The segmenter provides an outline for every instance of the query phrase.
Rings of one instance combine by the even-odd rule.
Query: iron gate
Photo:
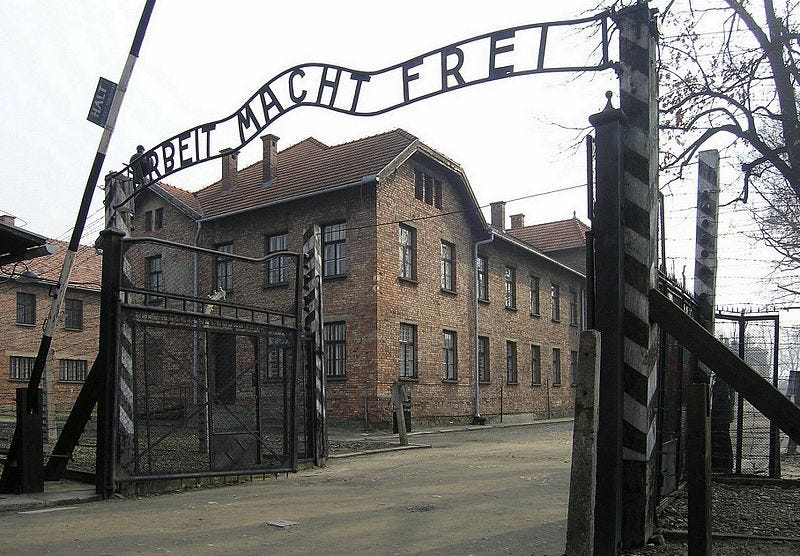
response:
[[[295,471],[299,461],[314,456],[313,414],[311,404],[315,370],[306,364],[308,349],[303,309],[302,255],[285,251],[261,258],[252,258],[150,238],[121,238],[109,244],[118,246],[119,279],[115,305],[116,344],[115,379],[107,392],[109,412],[105,418],[113,446],[103,447],[113,460],[111,473],[114,483],[204,476]]]

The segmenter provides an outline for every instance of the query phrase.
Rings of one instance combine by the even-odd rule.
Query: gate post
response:
[[[97,361],[98,382],[96,468],[96,492],[106,498],[112,497],[115,489],[115,472],[117,400],[117,355],[119,343],[118,336],[118,292],[120,287],[121,255],[122,240],[124,233],[119,230],[107,228],[100,233],[100,240],[103,250],[102,279],[100,317],[100,337]]]
[[[326,383],[323,329],[322,272],[321,227],[315,224],[306,229],[304,240],[302,261],[303,267],[303,322],[309,342],[308,368],[307,372],[314,410],[312,423],[313,445],[313,456],[315,465],[322,465],[328,454],[328,439],[327,435],[325,387]]]
[[[600,335],[599,417],[597,423],[597,449],[594,548],[595,554],[618,554],[621,533],[623,378],[623,350],[624,264],[622,221],[621,172],[621,129],[625,121],[624,112],[611,106],[611,92],[604,111],[590,117],[589,121],[595,127],[596,161],[596,198],[592,223],[596,264],[595,281],[594,324]]]
[[[655,16],[645,1],[617,12],[617,22],[620,32],[620,107],[630,122],[622,129],[624,269],[624,364],[622,542],[624,547],[644,545],[651,535],[655,520],[656,442],[655,411],[657,391],[655,365],[658,347],[657,327],[650,323],[648,294],[657,284],[658,113],[655,63],[657,30]]]

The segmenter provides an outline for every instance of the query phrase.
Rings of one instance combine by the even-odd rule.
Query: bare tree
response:
[[[800,271],[800,127],[798,121],[800,38],[795,17],[798,0],[785,0],[778,6],[771,0],[751,2],[747,0],[672,0],[664,10],[661,24],[660,81],[661,92],[660,125],[663,132],[661,168],[673,171],[674,179],[680,179],[698,150],[712,141],[726,140],[722,155],[740,161],[742,171],[735,200],[746,202],[751,193],[763,202],[748,205],[759,227],[760,237],[779,254],[781,270]],[[792,294],[800,292],[792,282],[783,287]]]

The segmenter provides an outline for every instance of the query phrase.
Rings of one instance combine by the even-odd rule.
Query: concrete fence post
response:
[[[599,402],[600,356],[600,333],[594,329],[581,332],[576,377],[575,412],[567,528],[566,556],[591,556],[594,552],[594,518],[597,452],[597,426]]]

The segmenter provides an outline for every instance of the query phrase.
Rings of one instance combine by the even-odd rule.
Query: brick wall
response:
[[[507,414],[523,413],[543,417],[568,415],[574,407],[574,393],[570,374],[571,352],[578,350],[579,326],[570,324],[570,290],[580,292],[582,284],[576,275],[540,257],[533,256],[508,242],[496,239],[493,243],[481,247],[478,254],[488,258],[489,272],[489,302],[479,302],[478,318],[480,335],[489,337],[489,356],[490,382],[481,386],[481,414],[488,416],[500,414],[502,397],[503,412]],[[516,310],[507,309],[505,301],[506,289],[505,270],[508,265],[516,270]],[[517,384],[508,384],[506,368],[507,345],[508,341],[517,343]],[[541,379],[538,384],[533,384],[531,362],[533,344],[540,347]],[[553,384],[552,365],[552,348],[561,349],[561,385]],[[539,315],[531,314],[531,275],[539,278]],[[552,317],[551,284],[560,285],[559,307],[560,319],[557,323]]]
[[[376,385],[377,416],[379,420],[390,420],[390,387],[399,377],[400,323],[414,325],[417,332],[417,378],[405,380],[412,399],[412,418],[439,419],[470,415],[473,386],[474,353],[471,348],[474,331],[472,312],[474,293],[471,250],[476,236],[473,221],[461,211],[468,208],[461,192],[453,184],[453,178],[429,163],[414,159],[399,168],[392,178],[381,184],[378,202],[378,221],[392,223],[378,228],[378,249],[377,274],[379,282],[378,311],[378,375]],[[403,221],[416,232],[416,282],[399,278],[399,221]],[[424,172],[442,182],[442,209],[415,198],[414,170]],[[457,380],[444,380],[443,361],[443,330],[456,332],[456,346]],[[441,246],[443,241],[454,246],[455,262],[455,289],[446,292],[441,286]]]
[[[347,272],[344,276],[324,279],[323,298],[325,321],[346,323],[346,377],[327,380],[328,414],[332,420],[363,421],[366,407],[370,423],[391,421],[390,385],[399,379],[400,324],[416,326],[417,376],[406,380],[412,399],[413,420],[466,420],[473,414],[475,391],[475,291],[472,253],[475,241],[487,238],[457,175],[418,153],[379,184],[377,191],[371,187],[356,187],[202,223],[198,244],[207,248],[232,241],[234,253],[258,258],[266,254],[266,236],[287,232],[289,251],[301,250],[303,233],[310,224],[346,223]],[[481,386],[481,413],[492,417],[500,413],[501,393],[504,414],[563,415],[572,411],[573,390],[570,386],[570,352],[577,349],[579,327],[569,324],[569,290],[582,288],[576,275],[547,260],[499,238],[481,250],[489,259],[489,302],[478,304],[479,334],[490,337],[490,382]],[[246,271],[237,262],[234,272],[234,288],[231,301],[286,308],[294,302],[292,286],[268,286],[264,269]],[[412,280],[400,279],[398,250],[400,221],[414,231],[416,246],[416,277]],[[194,242],[194,223],[183,215],[170,213],[165,206],[165,228],[156,235],[190,243]],[[415,171],[422,171],[441,183],[441,206],[415,197]],[[456,332],[456,379],[445,381],[443,367],[443,331]],[[448,292],[441,288],[441,253],[442,241],[454,247],[455,287]],[[507,341],[517,341],[519,381],[515,386],[505,383],[505,347]],[[517,311],[504,308],[505,268],[508,264],[517,270]],[[541,317],[530,316],[529,275],[541,277]],[[533,344],[541,346],[542,384],[530,384],[530,351]],[[552,322],[550,315],[550,283],[561,285],[561,322]],[[561,348],[561,385],[551,384],[551,348]],[[151,195],[137,209],[137,221],[146,210],[165,202]],[[212,275],[209,261],[200,265],[200,275]]]
[[[44,321],[51,307],[52,299],[49,295],[50,285],[37,282],[24,282],[9,280],[0,286],[0,335],[3,339],[2,355],[0,355],[0,405],[3,413],[14,413],[16,388],[27,386],[27,380],[11,380],[10,360],[12,356],[36,358],[41,340]],[[97,355],[99,328],[99,292],[69,289],[65,298],[83,301],[83,326],[81,330],[66,330],[62,314],[56,325],[45,372],[51,375],[42,380],[42,388],[52,387],[54,410],[63,417],[70,410],[83,383],[61,380],[59,366],[62,359],[86,361],[87,374]],[[16,323],[16,292],[30,293],[36,297],[36,316],[34,325],[24,325]]]

